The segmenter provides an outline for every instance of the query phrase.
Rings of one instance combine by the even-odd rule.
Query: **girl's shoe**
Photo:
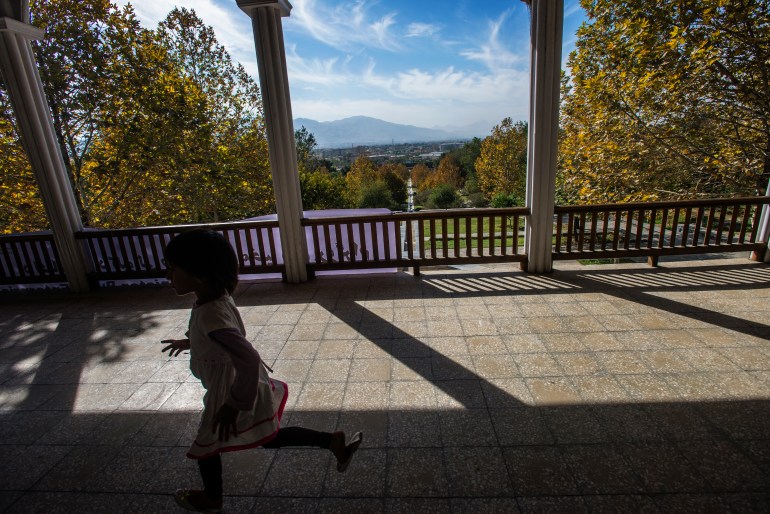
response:
[[[343,459],[338,459],[337,468],[337,472],[345,472],[349,465],[352,460],[354,454],[357,450],[361,443],[363,439],[363,432],[356,432],[352,437],[349,442],[345,447],[345,451]]]
[[[185,509],[196,512],[213,513],[222,513],[222,498],[217,501],[209,499],[202,490],[179,489],[175,492],[174,499],[179,506]]]

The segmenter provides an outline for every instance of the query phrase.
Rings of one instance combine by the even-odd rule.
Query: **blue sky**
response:
[[[371,116],[392,122],[432,128],[458,127],[479,124],[490,128],[506,117],[524,121],[528,115],[529,61],[529,17],[526,4],[519,0],[419,0],[290,0],[293,7],[290,17],[283,20],[293,115],[325,122],[357,115]],[[257,81],[257,67],[250,21],[233,0],[130,0],[141,22],[152,29],[176,5],[194,9],[204,22],[214,28],[218,39]],[[585,18],[577,0],[565,0],[564,60],[574,46],[576,29]],[[129,0],[112,0],[119,5],[125,5]]]

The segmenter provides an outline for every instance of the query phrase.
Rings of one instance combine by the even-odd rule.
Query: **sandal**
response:
[[[209,499],[202,490],[178,489],[173,496],[177,504],[184,509],[196,512],[213,513],[222,513],[222,498],[217,501]]]
[[[363,432],[356,432],[352,437],[349,443],[345,447],[345,455],[344,460],[338,460],[337,467],[337,472],[345,472],[349,465],[352,460],[353,456],[359,447],[362,442],[363,438]]]

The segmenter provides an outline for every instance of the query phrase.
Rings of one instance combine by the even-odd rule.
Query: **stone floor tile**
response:
[[[306,380],[309,382],[347,382],[348,376],[351,363],[351,359],[315,359],[311,365]]]
[[[589,407],[568,405],[570,406],[538,407],[540,414],[553,435],[558,444],[595,443],[606,443],[611,440],[605,426],[600,417]]]
[[[448,482],[449,494],[455,497],[476,497],[503,496],[512,494],[512,487],[506,471],[506,465],[500,449],[496,447],[470,446],[463,447],[445,447],[444,452]]]
[[[442,448],[397,448],[388,450],[388,473],[386,491],[386,495],[392,497],[437,497],[446,498],[449,492]]]
[[[427,514],[445,514],[450,511],[450,500],[446,498],[421,498],[386,498],[386,512],[390,514],[412,514],[417,512]]]
[[[649,373],[650,369],[641,358],[638,352],[621,350],[622,351],[599,351],[594,354],[602,369],[608,373],[616,375],[625,374],[640,374]]]
[[[434,354],[430,360],[433,379],[441,381],[448,380],[468,380],[478,378],[474,370],[473,358],[469,355],[458,355],[446,356]]]
[[[478,512],[488,514],[515,514],[520,512],[516,499],[512,497],[507,498],[454,498],[450,500],[451,513],[458,513]]]
[[[520,407],[516,408],[493,409],[489,411],[498,441],[501,446],[540,446],[553,444],[555,440],[550,428],[543,417],[541,409],[529,407]]]
[[[735,492],[739,491],[754,492],[767,492],[770,484],[767,477],[762,473],[760,468],[733,443],[724,441],[696,441],[683,444],[679,443],[680,451],[691,464],[708,482],[715,491],[722,492]],[[725,473],[724,469],[729,469],[731,473]]]
[[[575,477],[580,491],[584,494],[634,494],[642,491],[642,484],[624,458],[614,447],[607,445],[599,447],[592,445],[571,445],[562,448],[564,458]]]
[[[532,378],[526,378],[525,382],[531,394],[534,404],[539,406],[558,405],[570,405],[579,404],[581,400],[578,390],[574,386],[568,378],[558,377]]]
[[[726,505],[723,504],[719,495],[714,493],[702,493],[686,494],[678,494],[658,495],[653,498],[661,512],[676,514],[685,514],[695,512],[707,514],[714,514],[727,512]]]
[[[353,340],[347,339],[339,340],[335,339],[329,340],[325,339],[320,341],[315,357],[317,359],[349,359],[353,358],[358,341],[354,339]]]
[[[307,382],[304,386],[295,401],[293,408],[297,410],[307,410],[311,411],[320,410],[331,410],[336,412],[342,407],[345,395],[346,384],[343,382]]]
[[[301,514],[315,514],[318,510],[320,500],[316,498],[270,497],[258,496],[255,500],[251,513],[258,514],[267,512]]]
[[[438,415],[440,426],[440,439],[443,447],[492,446],[497,446],[498,442],[492,421],[487,409],[469,409],[440,411]]]
[[[580,492],[574,475],[564,460],[560,450],[557,446],[527,446],[525,447],[507,447],[502,450],[506,461],[513,488],[518,496],[550,496],[575,495]]]
[[[378,448],[367,449],[362,447],[355,455],[347,471],[341,474],[335,470],[328,473],[324,484],[323,497],[344,497],[367,498],[371,497],[382,498],[385,492],[385,481],[387,473],[387,450]],[[368,444],[368,439],[365,434],[364,445]]]
[[[391,377],[391,373],[392,363],[390,359],[354,359],[353,358],[348,379],[352,382],[385,381],[389,381]]]
[[[657,514],[660,512],[652,497],[645,495],[636,495],[613,494],[609,495],[587,495],[582,498],[592,513],[601,514],[615,514],[623,512],[629,513],[632,512],[643,514]]]
[[[621,403],[626,403],[630,402],[630,397],[613,375],[595,375],[593,376],[576,376],[570,377],[572,382],[583,400],[588,404]]]
[[[292,449],[284,448],[277,451],[262,489],[260,495],[265,496],[320,497],[322,492],[324,479],[331,466],[331,456],[329,452],[318,449]]]
[[[522,377],[538,377],[561,376],[562,373],[556,361],[550,353],[528,353],[526,354],[515,354],[515,360]]]
[[[341,513],[360,514],[376,514],[385,512],[385,500],[378,498],[322,498],[317,505],[316,514],[337,514]]]
[[[497,355],[475,355],[472,360],[475,371],[480,377],[485,379],[496,378],[508,378],[521,376],[515,358],[507,354],[499,354]]]

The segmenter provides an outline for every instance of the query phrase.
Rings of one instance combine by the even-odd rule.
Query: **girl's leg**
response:
[[[262,446],[266,448],[279,448],[289,446],[309,446],[329,449],[333,438],[337,433],[322,432],[302,427],[290,427],[280,428],[275,438]],[[340,433],[342,436],[344,442],[344,434]]]
[[[213,501],[218,501],[222,499],[223,494],[222,471],[222,463],[220,455],[218,454],[211,457],[197,460],[204,487],[204,491],[207,498]]]
[[[346,444],[345,432],[339,431],[332,433],[318,431],[301,427],[286,427],[279,430],[275,438],[262,446],[266,448],[279,448],[289,446],[309,446],[322,448],[330,450],[335,456],[338,462],[337,469],[341,472],[346,470],[354,454],[361,443],[363,435],[359,432],[354,435],[350,443]]]

